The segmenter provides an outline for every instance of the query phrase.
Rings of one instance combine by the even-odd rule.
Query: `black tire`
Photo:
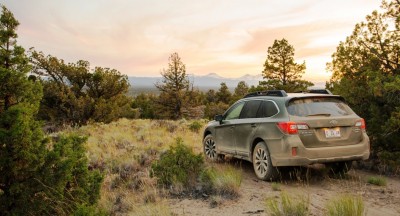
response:
[[[326,166],[329,170],[329,174],[332,176],[342,176],[348,172],[352,167],[352,161],[343,161],[341,162],[334,162],[325,164]]]
[[[216,143],[212,135],[213,134],[209,134],[204,138],[203,143],[203,149],[206,160],[207,160],[211,162],[218,162],[223,160],[224,159],[224,155],[216,153]]]
[[[258,179],[272,181],[278,178],[279,174],[279,172],[277,168],[272,165],[270,154],[268,149],[265,143],[263,142],[258,142],[253,151],[252,157],[253,167],[256,175]]]

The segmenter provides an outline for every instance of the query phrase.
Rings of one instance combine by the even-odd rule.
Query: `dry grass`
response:
[[[327,215],[332,216],[361,216],[366,214],[363,200],[361,196],[347,195],[343,195],[334,199],[327,203],[326,210],[327,208]]]
[[[281,197],[280,203],[277,199],[271,198],[266,200],[266,211],[268,215],[275,216],[294,216],[292,215],[300,216],[304,216],[309,215],[309,210],[310,202],[309,197],[299,196],[295,196],[289,195],[285,192],[281,192],[280,199]]]
[[[105,176],[101,191],[101,198],[99,202],[100,207],[104,209],[110,214],[116,214],[159,215],[171,215],[168,207],[162,199],[162,194],[157,187],[157,183],[155,178],[150,177],[149,172],[153,161],[159,158],[160,154],[166,151],[169,147],[179,137],[184,140],[184,144],[190,147],[197,153],[202,153],[202,138],[200,133],[189,129],[193,121],[179,120],[181,121],[155,120],[135,120],[119,119],[121,120],[107,124],[96,123],[76,129],[69,129],[80,134],[90,136],[87,143],[88,157],[90,161],[90,167],[102,170]]]
[[[211,168],[207,171],[210,179],[209,179],[212,186],[212,189],[219,195],[226,198],[233,199],[239,197],[239,191],[243,176],[242,172],[241,170],[231,166],[226,166],[220,165],[222,166],[215,166]]]

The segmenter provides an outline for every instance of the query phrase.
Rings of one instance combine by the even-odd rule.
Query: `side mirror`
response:
[[[221,123],[223,119],[223,116],[219,114],[217,115],[215,115],[214,120],[220,122]]]

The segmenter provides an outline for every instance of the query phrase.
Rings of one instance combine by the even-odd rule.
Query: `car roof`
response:
[[[338,97],[338,95],[325,94],[317,93],[311,93],[303,92],[301,93],[287,93],[288,96],[286,96],[291,98],[296,97],[311,97],[315,96],[320,97],[324,96],[325,97],[329,97],[333,96],[334,97]]]
[[[287,103],[292,100],[300,98],[337,98],[343,101],[345,101],[343,97],[339,95],[326,94],[316,93],[303,92],[299,93],[286,93],[285,91],[285,94],[281,96],[273,95],[253,95],[249,97],[245,97],[240,100],[240,101],[257,100],[265,100],[282,101]]]
[[[292,98],[297,97],[295,98],[302,97],[327,97],[331,96],[336,97],[341,97],[337,95],[333,95],[331,91],[327,89],[311,89],[309,90],[300,92],[292,93],[288,93],[284,90],[274,90],[260,91],[248,93],[248,94],[243,97],[246,98],[261,98],[265,99],[266,97],[270,97],[274,98],[279,97],[288,98]]]

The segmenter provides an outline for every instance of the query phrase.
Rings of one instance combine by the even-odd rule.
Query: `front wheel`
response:
[[[210,134],[209,134],[204,138],[203,143],[203,148],[206,159],[207,160],[213,162],[215,162],[223,160],[224,156],[225,155],[217,154],[216,147],[216,143],[212,135]]]
[[[256,175],[259,179],[264,180],[270,180],[270,181],[274,180],[278,177],[279,173],[277,168],[272,165],[270,154],[266,145],[264,142],[259,142],[255,147],[253,151],[252,162],[253,160],[253,167]]]

